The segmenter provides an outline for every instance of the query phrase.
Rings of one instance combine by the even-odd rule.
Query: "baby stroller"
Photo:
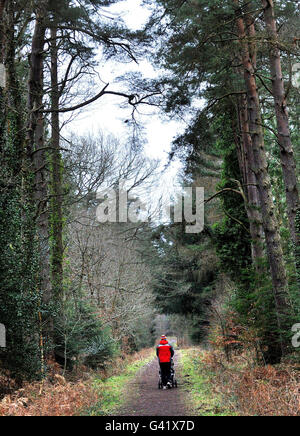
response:
[[[177,388],[177,382],[175,374],[175,368],[173,359],[171,359],[171,364],[170,379],[173,389],[174,387]],[[159,374],[158,389],[162,389],[163,387],[161,375],[161,370],[159,370]]]

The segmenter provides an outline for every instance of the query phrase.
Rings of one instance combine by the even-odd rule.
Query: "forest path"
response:
[[[187,394],[182,386],[183,384],[180,378],[180,352],[177,352],[174,359],[176,375],[178,382],[178,388],[174,388],[166,390],[158,389],[158,378],[159,366],[156,358],[154,359],[139,371],[133,380],[126,386],[127,398],[123,406],[113,416],[184,416],[188,415],[185,398]]]

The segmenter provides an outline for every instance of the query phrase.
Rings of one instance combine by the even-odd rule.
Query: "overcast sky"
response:
[[[112,133],[121,139],[125,139],[128,134],[128,127],[124,120],[130,119],[131,107],[120,108],[125,99],[118,97],[107,95],[91,105],[86,109],[67,127],[68,131],[73,131],[79,134],[89,132],[96,132],[100,129],[105,133]],[[164,167],[167,162],[172,140],[181,132],[184,130],[185,125],[179,122],[162,120],[162,114],[157,113],[155,114],[152,108],[145,106],[142,112],[148,114],[139,118],[145,129],[146,142],[144,150],[146,155],[152,158],[161,160],[161,166]],[[127,71],[138,71],[142,73],[144,77],[151,78],[155,77],[157,73],[152,66],[146,59],[141,61],[138,66],[133,62],[129,64],[118,63],[111,61],[106,61],[101,59],[101,54],[99,54],[99,66],[97,70],[102,81],[110,84],[109,89],[114,90],[122,90],[122,84],[115,82],[115,79]],[[109,9],[112,13],[121,16],[129,28],[136,30],[142,27],[146,22],[150,12],[145,6],[141,7],[141,0],[127,0],[116,4]],[[168,185],[172,191],[172,184],[176,182],[176,176],[180,166],[178,162],[174,162],[164,175],[161,181],[162,185]],[[99,92],[99,88],[96,88],[95,93]]]

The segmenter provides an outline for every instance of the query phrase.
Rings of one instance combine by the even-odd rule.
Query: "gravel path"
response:
[[[157,360],[156,358],[140,370],[136,377],[127,387],[128,389],[126,393],[127,397],[125,404],[114,416],[187,416],[187,411],[185,405],[185,392],[182,388],[179,371],[180,369],[180,354],[176,352],[175,363],[176,376],[178,383],[178,388],[163,390],[158,389],[158,374],[159,368]]]

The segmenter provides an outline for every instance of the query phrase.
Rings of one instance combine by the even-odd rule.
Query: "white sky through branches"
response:
[[[128,124],[124,122],[131,118],[131,112],[132,108],[125,104],[122,98],[109,95],[106,95],[88,107],[78,115],[72,123],[68,124],[67,130],[77,134],[96,133],[100,130],[105,134],[112,134],[125,141],[129,133],[129,129]],[[145,147],[144,145],[145,154],[151,158],[158,159],[161,161],[161,167],[164,168],[167,162],[172,140],[185,129],[185,123],[172,120],[162,119],[163,115],[151,107],[145,106],[139,110],[143,115],[139,116],[139,121],[144,129]],[[138,71],[146,78],[154,78],[158,74],[150,63],[146,58],[137,65],[133,62],[126,64],[119,62],[102,60],[100,52],[98,61],[99,65],[97,71],[101,80],[100,85],[108,83],[111,90],[118,91],[124,91],[124,84],[117,82],[116,79],[127,72],[134,71]],[[140,29],[146,22],[150,14],[149,8],[141,5],[141,0],[127,0],[117,3],[108,9],[111,13],[122,17],[128,27],[134,30]],[[164,185],[164,190],[172,192],[174,187],[177,183],[176,176],[180,167],[179,162],[173,162],[162,177],[160,190]],[[97,88],[94,94],[100,91]]]

